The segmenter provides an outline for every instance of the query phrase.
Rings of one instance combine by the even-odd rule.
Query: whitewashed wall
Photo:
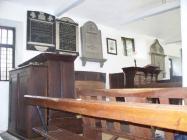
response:
[[[171,58],[173,62],[173,74],[178,76],[182,76],[182,69],[181,64],[182,66],[181,61],[181,53],[180,49],[181,47],[181,43],[177,43],[173,44],[168,44],[164,45],[164,49],[166,54],[166,64],[170,64],[169,63],[168,59]],[[167,67],[167,72],[168,70],[167,74],[169,74],[169,67]]]
[[[108,73],[122,72],[122,67],[134,66],[134,57],[124,56],[124,51],[122,42],[120,37],[129,37],[135,39],[137,66],[144,66],[150,63],[150,59],[149,52],[150,46],[154,41],[155,38],[142,35],[136,35],[132,33],[128,33],[124,31],[123,32],[110,27],[107,27],[98,23],[96,23],[98,27],[102,32],[103,56],[107,60],[102,69],[99,64],[100,63],[88,62],[87,61],[86,66],[82,66],[82,63],[79,57],[75,60],[75,70],[103,72],[107,74],[107,89],[108,87]],[[24,7],[19,6],[15,4],[6,3],[2,6],[0,3],[0,26],[10,26],[16,28],[16,46],[15,61],[17,65],[38,54],[40,52],[32,51],[26,51],[26,9],[32,10],[36,10],[40,11],[43,9],[32,9]],[[8,93],[9,95],[8,86],[8,82],[0,82],[0,106],[4,107],[1,111],[0,120],[0,131],[6,131],[8,127]],[[118,55],[107,54],[106,38],[112,38],[117,40]],[[171,52],[172,49],[167,44],[167,47],[161,39],[160,42],[163,46],[165,50],[165,53],[171,56],[178,56],[179,45],[175,50],[176,51]],[[85,19],[77,17],[70,15],[63,15],[68,16],[73,19],[81,26],[90,19]],[[167,79],[169,75],[168,62],[166,59]],[[81,46],[80,48],[79,48],[81,57]],[[81,45],[79,40],[79,46]]]
[[[186,0],[182,0],[180,1],[181,3],[181,23],[182,39],[182,51],[183,55],[182,53],[182,59],[184,63],[187,59],[187,54],[186,56],[187,48],[187,38],[186,40],[187,36],[187,25],[186,27],[187,23],[187,19],[186,21],[187,17],[187,2]],[[187,72],[187,67],[183,65],[182,69],[183,79],[183,87],[187,87],[187,74],[186,70]]]

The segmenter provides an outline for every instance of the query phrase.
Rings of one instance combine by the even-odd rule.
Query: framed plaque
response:
[[[78,51],[77,47],[78,49],[78,24],[73,21],[72,19],[65,17],[59,20],[56,20],[56,49],[57,51],[70,52],[76,52]]]
[[[100,63],[100,67],[103,67],[105,61],[107,60],[103,58],[102,42],[101,31],[102,30],[99,30],[97,26],[94,22],[90,21],[87,21],[81,28],[81,44],[82,55],[81,59],[82,61],[82,65],[85,66],[87,61],[96,62]]]
[[[107,38],[106,37],[107,45],[107,53],[110,54],[117,55],[117,41],[115,39]]]
[[[37,11],[28,11],[27,14],[27,49],[30,50],[47,51],[54,51],[55,49],[55,17],[52,15],[45,13]]]

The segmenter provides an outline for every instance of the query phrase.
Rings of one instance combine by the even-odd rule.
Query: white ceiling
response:
[[[180,35],[180,10],[174,10],[150,17],[137,21],[132,22],[126,25],[125,22],[132,14],[132,16],[143,10],[145,11],[162,5],[164,0],[107,0],[82,0],[83,2],[68,11],[67,14],[89,19],[101,24],[122,30],[149,35],[154,37],[163,39],[167,42],[171,42],[180,40],[181,36]],[[78,0],[0,0],[1,1],[6,1],[17,4],[30,7],[36,7],[39,9],[46,9],[46,11],[51,11],[53,15],[55,12],[65,8],[74,1]],[[165,0],[169,3],[179,0]]]
[[[165,40],[166,43],[170,43],[175,42],[177,43],[181,41],[181,34],[180,9],[175,9],[177,10],[174,10],[161,14],[151,17],[140,20],[127,25],[122,25],[118,28],[121,28],[127,31],[133,32],[134,31],[137,33],[144,34]]]

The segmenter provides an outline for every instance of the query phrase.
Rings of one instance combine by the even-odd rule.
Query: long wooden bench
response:
[[[32,105],[43,106],[52,109],[70,112],[83,115],[83,126],[84,124],[83,138],[89,138],[95,140],[101,140],[101,132],[109,133],[114,135],[113,139],[118,139],[118,137],[122,137],[134,140],[148,140],[155,139],[155,130],[162,130],[165,134],[165,139],[170,140],[174,139],[174,133],[180,133],[187,132],[187,108],[185,105],[187,94],[187,88],[179,88],[165,89],[159,88],[161,89],[137,89],[103,90],[81,90],[77,91],[78,99],[61,99],[57,98],[41,97],[25,96],[26,103]],[[166,105],[170,103],[175,104],[184,104],[182,105]],[[162,103],[160,104],[149,104],[151,103]]]
[[[81,90],[77,91],[77,96],[82,99],[91,100],[102,100],[106,101],[127,102],[134,102],[145,103],[166,104],[177,104],[184,105],[186,104],[187,92],[187,88],[147,88],[145,89],[112,89],[108,90],[104,89],[96,90]],[[103,131],[104,132],[131,139],[154,139],[156,134],[157,134],[158,130],[162,130],[163,129],[147,126],[141,126],[136,124],[112,121],[110,120],[102,120],[101,123],[102,124],[99,129]],[[163,134],[166,140],[173,140],[175,136],[174,134],[177,133],[172,130],[165,130],[161,133]],[[98,129],[95,124],[98,124],[97,120],[91,118],[87,118],[85,124],[95,129]],[[154,117],[158,118],[157,116]]]

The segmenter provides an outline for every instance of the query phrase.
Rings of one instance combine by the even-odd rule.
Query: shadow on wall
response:
[[[9,104],[8,106],[9,102],[9,82],[0,82],[0,92],[1,90],[0,99],[0,106],[3,108],[1,108],[0,123],[0,133],[6,131],[8,128],[8,108]]]

